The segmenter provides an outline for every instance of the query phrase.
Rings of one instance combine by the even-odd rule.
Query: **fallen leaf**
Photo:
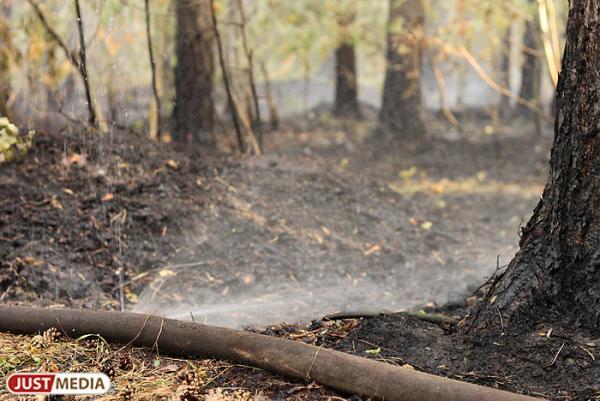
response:
[[[64,208],[62,204],[60,202],[56,197],[53,197],[51,200],[51,205],[56,209],[63,210]]]
[[[374,349],[369,349],[364,352],[370,354],[375,355],[379,355],[381,353],[381,349],[382,348],[378,347]]]
[[[424,230],[430,230],[432,227],[432,222],[428,221],[426,221],[421,224],[421,228]]]
[[[62,163],[63,165],[68,166],[72,165],[83,166],[87,163],[87,159],[86,155],[85,155],[74,153],[67,157],[63,158]]]
[[[27,256],[23,258],[23,262],[28,265],[34,266],[38,266],[42,264],[44,262],[32,256]]]
[[[172,159],[169,159],[165,161],[165,164],[169,167],[174,170],[178,170],[179,168],[179,163],[176,161]]]
[[[380,245],[376,244],[375,244],[366,251],[364,253],[365,256],[368,256],[372,254],[381,250],[381,249]]]
[[[417,171],[417,169],[415,166],[411,166],[410,168],[405,170],[401,170],[399,173],[400,177],[406,180],[410,179],[414,176]]]
[[[168,269],[164,269],[159,271],[159,276],[162,277],[166,277],[175,275],[177,274],[173,271]]]

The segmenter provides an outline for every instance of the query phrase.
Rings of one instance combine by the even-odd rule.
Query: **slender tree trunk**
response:
[[[526,21],[523,43],[524,51],[524,61],[522,67],[522,81],[519,95],[522,98],[537,104],[539,100],[541,85],[541,61],[538,53],[540,52],[540,32],[538,18],[534,18]],[[521,113],[527,116],[531,116],[534,114],[529,108],[521,107]],[[530,2],[536,2],[536,0],[530,0]]]
[[[597,330],[600,324],[600,192],[600,110],[597,105],[600,94],[600,0],[572,1],[567,26],[567,39],[557,91],[557,112],[554,143],[550,160],[550,173],[542,198],[522,234],[519,251],[503,275],[493,282],[485,298],[473,313],[471,327],[513,331],[531,326],[542,319],[569,323]]]
[[[267,103],[269,109],[270,121],[270,125],[272,129],[276,129],[279,127],[280,121],[279,113],[278,113],[273,96],[270,78],[265,64],[262,60],[260,66],[264,81],[265,91]]]
[[[501,54],[500,68],[501,82],[504,87],[510,88],[511,56],[511,26],[509,26],[503,36],[502,46],[500,50]],[[510,102],[511,98],[508,96],[500,95],[500,115],[503,117],[509,117],[512,111]]]
[[[0,116],[12,117],[9,114],[8,100],[11,95],[11,86],[10,61],[12,58],[12,43],[9,24],[11,12],[11,2],[6,2],[0,5],[0,42],[2,43],[0,46]]]
[[[214,37],[211,19],[210,0],[175,0],[177,22],[176,35],[176,44],[177,64],[175,70],[175,101],[173,113],[174,125],[174,140],[181,142],[196,142],[208,147],[214,147],[214,140],[213,133],[215,110],[213,99],[213,79],[215,68],[213,51],[214,47]]]
[[[79,67],[85,89],[86,99],[88,110],[88,120],[91,126],[98,127],[98,121],[95,107],[95,104],[91,90],[91,86],[87,66],[87,61],[85,37],[84,24],[79,0],[75,0],[74,3],[76,12],[79,41]]]
[[[424,8],[421,0],[390,0],[390,7],[387,31],[387,63],[382,102],[380,113],[380,122],[387,128],[402,136],[418,136],[426,132],[422,114],[421,73],[422,59],[422,39],[424,32]]]
[[[335,51],[335,74],[336,78],[334,111],[336,115],[358,118],[360,115],[360,111],[358,99],[357,74],[356,69],[356,59],[354,46],[352,43],[344,42],[339,45]]]
[[[153,43],[151,31],[150,6],[149,0],[144,0],[146,31],[147,42],[149,61],[151,69],[151,81],[154,100],[151,107],[150,118],[150,136],[154,139],[158,139],[161,127],[161,105],[157,81],[157,71],[153,47]]]

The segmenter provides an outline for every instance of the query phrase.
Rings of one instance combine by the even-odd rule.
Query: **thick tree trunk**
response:
[[[542,63],[539,55],[540,49],[540,41],[541,36],[538,19],[534,18],[526,21],[525,30],[523,41],[523,47],[524,59],[522,67],[522,78],[519,96],[524,99],[537,103],[539,102],[540,91],[541,87],[541,73]],[[520,110],[524,115],[531,116],[533,112],[529,109],[522,106]],[[536,0],[530,0],[530,3],[536,3]]]
[[[360,117],[360,112],[358,98],[357,78],[356,71],[356,59],[354,45],[343,41],[337,48],[335,52],[335,73],[336,77],[335,98],[334,112],[338,115],[357,118]]]
[[[597,106],[600,98],[600,0],[577,1],[571,0],[567,29],[567,40],[557,92],[557,112],[554,144],[551,154],[549,178],[542,197],[523,233],[520,243],[521,248],[504,274],[492,284],[485,299],[473,313],[471,327],[510,330],[526,327],[541,320],[567,321],[572,324],[598,330],[600,323],[600,196],[600,110]]]
[[[214,43],[214,37],[212,25],[209,0],[176,0],[176,7],[177,26],[176,31],[176,44],[177,64],[175,70],[175,101],[173,113],[175,140],[181,142],[195,142],[211,148],[214,144],[213,131],[214,124],[215,108],[212,96],[213,90],[213,79],[215,68],[213,51]]]
[[[424,8],[421,0],[390,0],[390,7],[387,31],[387,63],[382,102],[380,113],[380,122],[387,128],[402,136],[418,136],[425,131],[422,113],[421,75],[422,59],[422,40],[424,33]]]

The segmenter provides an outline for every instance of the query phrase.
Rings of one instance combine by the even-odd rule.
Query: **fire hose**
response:
[[[540,399],[441,377],[291,340],[273,337],[246,331],[241,331],[135,313],[13,306],[3,305],[0,309],[0,331],[18,334],[35,334],[53,327],[74,338],[87,334],[96,334],[112,342],[159,349],[161,353],[177,356],[220,359],[248,365],[298,380],[313,380],[325,386],[347,394],[353,394],[388,401],[529,401]]]

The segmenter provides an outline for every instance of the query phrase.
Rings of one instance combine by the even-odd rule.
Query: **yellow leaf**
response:
[[[412,166],[408,169],[399,171],[399,175],[404,179],[411,179],[415,174],[417,170],[418,169],[414,166]]]
[[[179,167],[179,163],[176,161],[172,159],[169,159],[165,161],[165,164],[169,167],[174,170],[177,170]]]
[[[159,271],[159,276],[164,277],[166,277],[176,275],[176,273],[171,270],[167,269],[162,269],[164,270]]]
[[[424,230],[430,230],[432,227],[432,222],[428,221],[426,221],[421,224],[421,228]]]
[[[139,299],[138,298],[137,294],[127,287],[125,287],[124,290],[125,295],[130,302],[133,303],[137,303]]]
[[[60,202],[56,197],[53,197],[51,200],[51,205],[56,209],[63,210],[64,208],[62,204]]]
[[[376,244],[374,245],[366,251],[364,253],[365,256],[368,256],[372,254],[381,250],[381,249],[380,245]]]

